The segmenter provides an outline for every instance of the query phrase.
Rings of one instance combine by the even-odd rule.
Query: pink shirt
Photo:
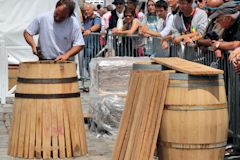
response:
[[[109,20],[111,16],[111,12],[109,11],[103,15],[101,19],[102,26],[102,30],[104,30],[108,29],[109,25]]]

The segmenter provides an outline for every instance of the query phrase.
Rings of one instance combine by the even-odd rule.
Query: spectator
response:
[[[130,36],[137,32],[140,25],[140,21],[136,18],[135,13],[136,12],[132,10],[128,8],[127,8],[124,13],[124,20],[125,22],[122,29],[120,29],[114,28],[112,31],[113,34],[125,34]]]
[[[168,5],[165,1],[161,0],[157,2],[155,6],[156,8],[156,13],[159,18],[163,19],[163,22],[157,31],[153,31],[148,29],[149,28],[144,27],[142,31],[144,33],[148,34],[152,36],[163,37],[167,36],[171,31],[172,24],[173,20],[173,16],[172,14],[168,12]]]
[[[101,28],[101,19],[95,14],[94,13],[94,8],[93,4],[87,3],[85,3],[84,7],[85,13],[85,17],[83,25],[83,31],[84,39],[86,44],[84,50],[84,57],[86,60],[88,65],[89,61],[90,63],[91,58],[93,58],[100,48],[99,39],[101,38],[95,35],[91,35],[92,32],[100,32]]]
[[[116,10],[115,8],[111,13],[111,16],[109,22],[109,29],[112,29],[116,27],[119,29],[121,29],[123,26],[123,20],[125,8],[125,4],[124,0],[114,0],[113,4],[116,6]]]
[[[171,9],[172,14],[175,15],[178,13],[179,9],[179,7],[178,0],[167,0],[168,5]]]
[[[99,16],[98,18],[98,16],[94,14],[94,7],[93,5],[89,3],[85,3],[84,8],[85,14],[85,18],[83,24],[83,29],[84,27],[83,34],[84,36],[88,36],[91,32],[100,32],[101,26],[101,20]]]
[[[155,55],[157,51],[159,50],[154,47],[153,48],[153,44],[158,44],[159,42],[159,40],[155,38],[152,38],[150,34],[146,33],[147,32],[142,32],[142,27],[144,30],[144,31],[148,30],[151,31],[158,32],[162,23],[162,20],[157,17],[156,14],[155,1],[153,0],[148,0],[147,3],[147,14],[145,18],[143,19],[142,26],[139,31],[140,34],[146,37],[145,40],[145,50],[144,54],[148,56]]]
[[[222,36],[223,41],[228,41],[226,42],[235,41],[239,41],[240,39],[240,15],[238,11],[237,10],[237,5],[232,2],[228,2],[220,9],[222,10],[217,10],[213,15],[212,13],[211,18],[213,18],[217,17],[217,22],[225,29]],[[217,57],[221,57],[222,55],[220,51],[219,53],[219,49],[223,50],[227,50],[229,49],[228,46],[223,45],[221,41],[213,41],[212,45],[212,49],[214,50]]]
[[[99,4],[95,7],[97,8],[96,12],[98,13],[99,17],[102,17],[104,11],[103,10],[102,6]]]
[[[142,23],[143,20],[145,16],[145,4],[147,3],[143,2],[140,8],[138,15],[138,17],[141,23]]]
[[[139,19],[137,6],[139,2],[138,0],[127,0],[127,8],[129,8],[131,10],[135,11],[135,16]]]
[[[109,27],[109,22],[111,15],[112,10],[113,12],[113,6],[111,5],[109,5],[105,8],[107,8],[107,12],[103,15],[101,19],[102,27],[102,32],[106,33],[106,31]]]
[[[61,0],[57,2],[54,12],[48,12],[41,15],[34,19],[27,28],[24,32],[24,37],[27,42],[32,48],[32,52],[39,57],[40,60],[48,59],[57,60],[63,61],[68,59],[73,60],[73,56],[80,52],[84,45],[82,34],[80,31],[80,27],[76,19],[73,15],[75,4],[72,0]],[[35,35],[39,35],[38,44],[39,48],[37,52],[37,46],[34,41],[33,36]]]
[[[135,11],[128,8],[127,8],[124,13],[124,20],[125,22],[123,28],[119,30],[120,29],[114,28],[112,31],[113,34],[121,34],[130,36],[138,33],[138,29],[140,25],[140,21],[136,18],[135,13]],[[128,43],[128,47],[129,45],[131,49],[128,54],[132,54],[133,51],[133,54],[135,56],[139,55],[138,54],[138,48],[140,48],[142,44],[142,42],[140,38],[138,37],[129,37],[127,41]],[[132,49],[133,47],[133,50]]]
[[[179,11],[179,5],[178,0],[167,0],[168,5],[171,9],[171,12],[174,17]],[[172,39],[172,31],[170,34],[161,39],[161,42],[162,48],[166,49],[169,48],[168,41]]]
[[[240,40],[240,18],[239,13],[237,10],[237,5],[233,2],[228,2],[223,5],[208,18],[213,19],[217,17],[217,22],[225,29],[223,33],[222,38],[224,41],[228,41]]]
[[[202,37],[205,39],[201,39],[197,41],[197,45],[200,46],[198,47],[203,46],[207,47],[211,46],[212,42],[210,41],[214,40],[218,40],[221,39],[224,28],[222,28],[220,24],[216,22],[216,18],[212,18],[214,19],[209,19],[210,21],[206,29],[205,35]],[[208,15],[211,15],[216,9],[222,5],[222,6],[226,5],[220,0],[207,0],[207,6],[204,8],[208,10],[207,11]]]
[[[180,12],[174,17],[172,31],[174,39],[174,41],[173,39],[174,44],[178,44],[182,41],[186,42],[184,43],[192,42],[192,38],[199,35],[203,35],[205,32],[206,27],[208,23],[207,15],[206,12],[198,8],[193,8],[192,6],[193,0],[179,0],[179,2]]]
[[[143,26],[142,32],[148,34],[152,36],[160,37],[164,37],[170,34],[172,26],[173,19],[173,15],[169,12],[168,11],[168,6],[167,2],[161,0],[156,3],[156,13],[158,17],[163,19],[163,22],[159,29],[157,31],[153,31],[148,29],[144,27]],[[153,56],[157,57],[160,57],[165,56],[163,57],[169,56],[169,50],[167,49],[163,49],[160,44],[160,46],[155,48],[158,48],[158,51],[156,55]]]

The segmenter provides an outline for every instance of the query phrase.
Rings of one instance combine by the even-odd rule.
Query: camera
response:
[[[204,37],[204,39],[209,39],[218,41],[220,37],[219,36],[215,31],[211,31],[207,33]]]

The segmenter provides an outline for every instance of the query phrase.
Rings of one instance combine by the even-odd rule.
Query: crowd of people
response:
[[[198,47],[211,47],[217,58],[221,58],[224,52],[231,50],[233,51],[229,58],[238,72],[240,69],[240,17],[239,11],[240,7],[240,1],[222,0],[165,0],[148,0],[146,3],[146,8],[144,3],[140,6],[138,0],[127,0],[127,3],[123,0],[114,0],[113,4],[115,9],[110,5],[104,8],[98,7],[97,9],[91,4],[86,3],[82,9],[83,17],[83,34],[94,32],[98,32],[101,34],[107,34],[110,30],[113,35],[125,35],[129,36],[134,35],[139,35],[139,37],[147,37],[143,39],[154,37],[160,41],[154,42],[154,40],[150,42],[158,45],[150,50],[143,45],[147,45],[144,40],[137,45],[138,49],[138,55],[144,55],[160,57],[164,57],[169,56],[169,45],[171,44],[178,45],[179,43]],[[89,16],[88,8],[91,7],[91,13]],[[144,48],[141,50],[138,48]]]
[[[240,71],[240,0],[233,1],[229,0],[163,0],[149,0],[140,6],[138,0],[114,0],[113,5],[109,5],[105,7],[97,6],[96,8],[93,4],[87,3],[81,8],[82,14],[82,25],[79,25],[74,14],[75,3],[71,0],[59,0],[56,5],[54,12],[45,13],[36,17],[24,32],[24,36],[27,42],[32,47],[33,53],[37,55],[42,59],[48,59],[65,60],[69,59],[80,51],[85,44],[85,50],[90,52],[95,47],[87,43],[90,41],[89,36],[93,32],[98,33],[102,35],[106,35],[110,33],[113,35],[126,35],[128,36],[135,35],[139,36],[134,44],[135,51],[137,56],[144,55],[159,57],[165,57],[169,56],[169,45],[189,45],[199,47],[211,47],[217,58],[221,58],[225,51],[233,51],[229,58],[235,67],[236,71]],[[38,45],[35,44],[33,36],[39,34],[39,38]],[[150,43],[154,43],[154,47],[150,48],[145,47]],[[124,41],[121,41],[122,45],[124,45]],[[144,39],[148,39],[147,43]]]

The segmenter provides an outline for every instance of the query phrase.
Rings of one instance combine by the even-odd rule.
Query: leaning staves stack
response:
[[[76,65],[71,62],[65,62],[42,61],[38,62],[27,62],[20,64],[20,68],[15,97],[12,126],[10,132],[8,153],[10,156],[24,158],[42,158],[46,159],[55,158],[75,157],[87,154],[86,136],[84,126],[83,117],[80,99],[80,95],[76,72]]]

